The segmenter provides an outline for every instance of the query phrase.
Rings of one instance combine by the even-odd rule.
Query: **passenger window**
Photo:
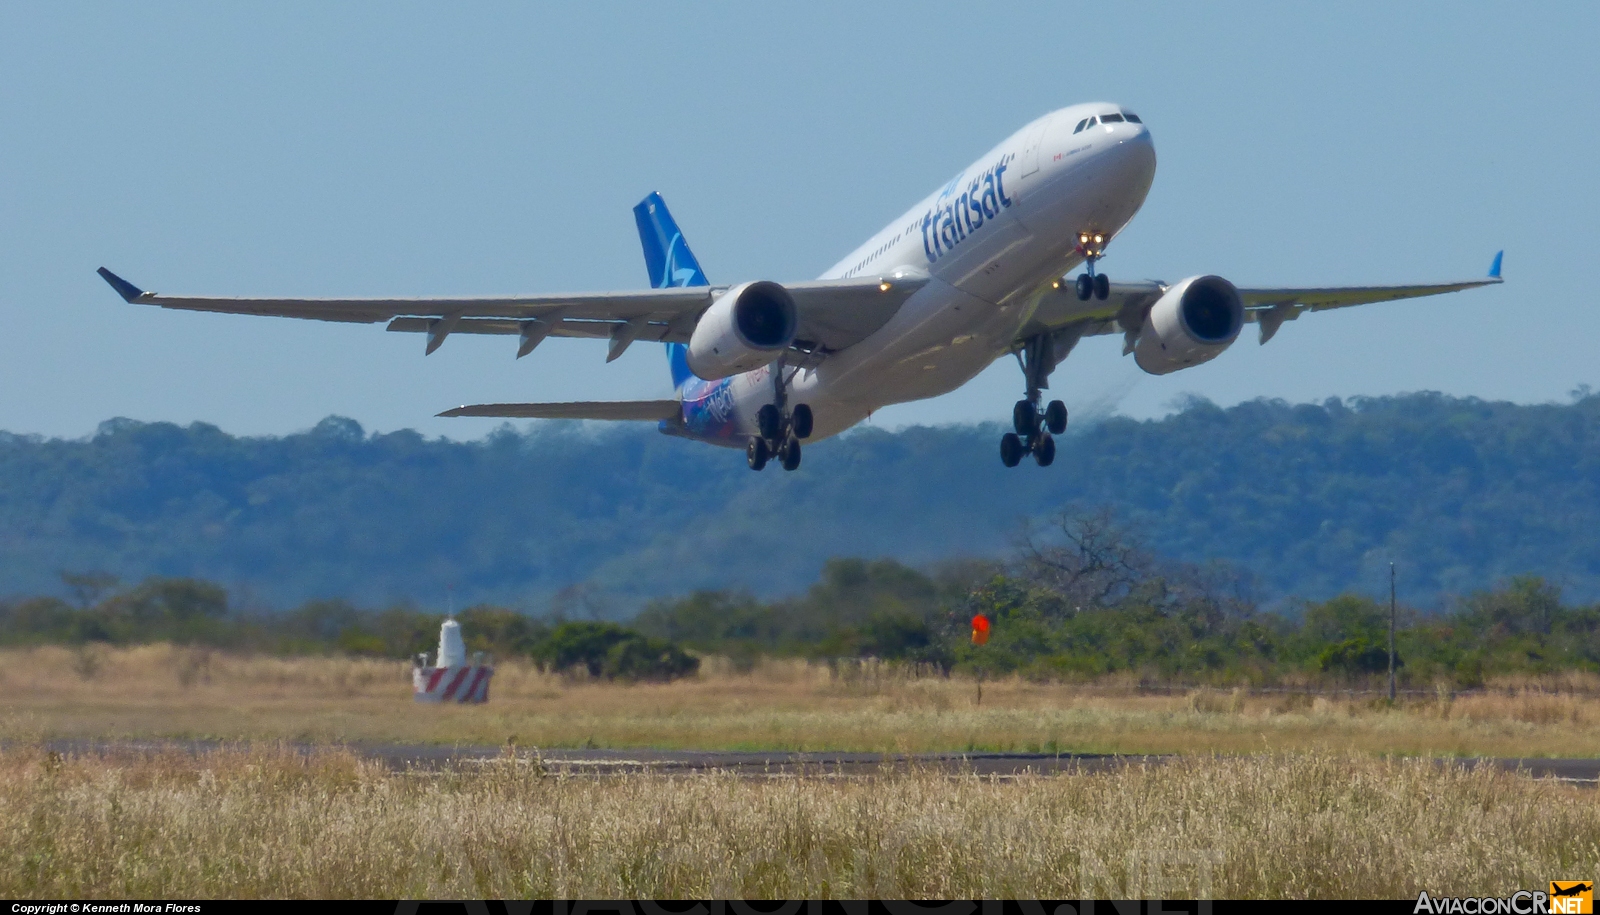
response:
[[[1101,116],[1101,123],[1123,122],[1125,118],[1120,114],[1113,113]]]
[[[1128,122],[1137,123],[1142,123],[1139,117],[1133,113],[1124,111],[1123,114]]]
[[[1077,125],[1074,131],[1074,134],[1081,132],[1089,123],[1089,119],[1082,119]]]

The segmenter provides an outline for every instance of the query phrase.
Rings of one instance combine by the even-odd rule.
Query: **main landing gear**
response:
[[[1068,412],[1064,403],[1058,400],[1051,401],[1041,409],[1042,391],[1047,385],[1049,373],[1066,353],[1058,353],[1057,340],[1051,335],[1039,335],[1028,339],[1017,355],[1025,376],[1027,387],[1025,398],[1015,404],[1012,416],[1014,431],[1006,433],[1001,440],[1001,460],[1006,467],[1016,467],[1024,456],[1031,453],[1039,467],[1049,466],[1055,458],[1056,448],[1053,436],[1062,434],[1067,426]],[[1074,335],[1066,345],[1068,352],[1078,339]]]
[[[1068,420],[1068,412],[1063,401],[1053,400],[1041,408],[1042,390],[1048,387],[1048,378],[1054,368],[1075,346],[1083,331],[1082,325],[1028,338],[1016,354],[1025,376],[1026,390],[1025,398],[1015,404],[1012,417],[1014,430],[1002,436],[1000,452],[1003,464],[1008,467],[1016,467],[1025,455],[1032,454],[1037,464],[1042,467],[1053,463],[1057,452],[1053,436],[1064,433]],[[1096,271],[1097,261],[1104,256],[1108,235],[1099,231],[1081,231],[1076,251],[1085,257],[1086,271],[1076,277],[1075,290],[1078,300],[1087,301],[1093,298],[1103,301],[1109,298],[1110,284],[1107,276]]]
[[[1088,301],[1091,297],[1105,301],[1109,296],[1109,281],[1105,274],[1096,274],[1096,263],[1104,254],[1104,246],[1107,240],[1106,236],[1099,232],[1080,232],[1077,251],[1085,256],[1087,264],[1087,272],[1079,274],[1076,280],[1075,290],[1078,298],[1083,301]]]
[[[794,376],[792,372],[786,380],[781,359],[774,369],[776,403],[763,405],[757,413],[758,434],[750,438],[746,447],[748,465],[752,470],[761,471],[771,459],[776,458],[785,471],[793,471],[799,467],[801,460],[801,440],[809,438],[813,431],[814,419],[810,406],[799,403],[786,412],[787,386]]]

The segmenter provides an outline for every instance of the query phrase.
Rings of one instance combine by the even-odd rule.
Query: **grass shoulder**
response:
[[[796,660],[760,662],[746,669],[708,657],[696,674],[671,682],[623,683],[548,673],[521,661],[499,664],[487,705],[425,707],[412,702],[406,662],[332,656],[278,657],[161,645],[96,649],[91,664],[75,649],[48,647],[0,650],[0,685],[8,697],[3,729],[11,741],[53,738],[193,738],[344,743],[368,742],[579,747],[911,753],[964,752],[1172,754],[1191,755],[1310,751],[1443,756],[1600,757],[1600,683],[1587,675],[1499,684],[1492,690],[1404,697],[1393,706],[1374,696],[1235,689],[1142,690],[1130,680],[1069,683],[931,675],[914,667],[870,663],[844,667]]]

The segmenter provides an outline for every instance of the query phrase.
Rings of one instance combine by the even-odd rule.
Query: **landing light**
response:
[[[1102,243],[1104,239],[1103,235],[1097,234],[1094,237],[1094,243],[1098,244]]]
[[[880,282],[879,287],[880,291],[885,292],[889,291],[891,288],[891,284],[885,280],[884,282]]]

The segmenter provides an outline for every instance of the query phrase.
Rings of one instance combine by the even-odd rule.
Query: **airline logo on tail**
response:
[[[682,234],[659,194],[653,192],[635,207],[634,211],[652,287],[659,288],[705,286],[709,284],[697,261],[684,240]]]
[[[675,254],[682,239],[681,232],[673,235],[667,250],[663,275],[655,288],[676,287],[685,287],[693,285],[708,285],[702,277],[698,283],[694,282],[700,271],[698,267],[682,268],[677,266]]]

